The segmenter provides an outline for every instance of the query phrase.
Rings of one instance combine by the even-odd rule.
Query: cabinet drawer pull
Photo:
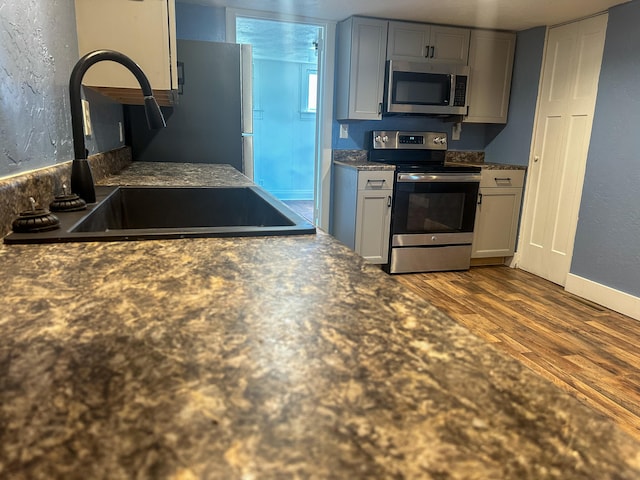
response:
[[[511,180],[511,178],[509,177],[494,177],[495,182],[510,182]]]
[[[372,184],[375,183],[380,185],[380,186],[384,185],[385,182],[386,184],[386,180],[384,179],[368,179],[367,182],[367,184],[372,183]]]

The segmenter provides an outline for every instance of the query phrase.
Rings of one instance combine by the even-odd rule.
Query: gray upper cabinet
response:
[[[382,116],[382,100],[383,96],[388,22],[383,20],[359,17],[352,17],[338,24],[336,106],[336,119],[380,120]]]
[[[471,123],[507,123],[507,118],[509,103],[516,38],[516,33],[482,30],[472,30],[471,35],[469,55],[470,78],[468,96],[469,111],[464,121]]]
[[[468,60],[469,50],[470,29],[464,28],[406,22],[389,21],[389,26],[387,50],[387,59],[418,62],[461,64],[466,65]]]

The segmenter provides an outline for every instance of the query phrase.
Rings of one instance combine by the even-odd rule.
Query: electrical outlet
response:
[[[348,138],[348,124],[340,124],[340,131],[339,138],[344,139]]]
[[[85,136],[92,136],[92,130],[90,114],[89,102],[83,99],[82,102],[83,121],[84,131]]]
[[[452,129],[451,140],[460,140],[460,138],[462,127],[462,122],[458,122],[453,124]]]

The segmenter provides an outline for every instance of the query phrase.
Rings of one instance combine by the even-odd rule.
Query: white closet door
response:
[[[590,137],[608,16],[604,14],[577,22],[551,28],[548,33],[536,119],[536,126],[526,195],[520,251],[519,267],[563,286],[570,268]]]

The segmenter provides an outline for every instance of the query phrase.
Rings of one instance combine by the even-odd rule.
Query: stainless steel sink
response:
[[[47,243],[60,242],[138,240],[195,237],[216,237],[314,234],[316,229],[313,225],[258,187],[100,187],[96,188],[97,203],[83,212],[56,213],[61,223],[61,229],[39,233],[13,233],[4,238],[5,243]]]

